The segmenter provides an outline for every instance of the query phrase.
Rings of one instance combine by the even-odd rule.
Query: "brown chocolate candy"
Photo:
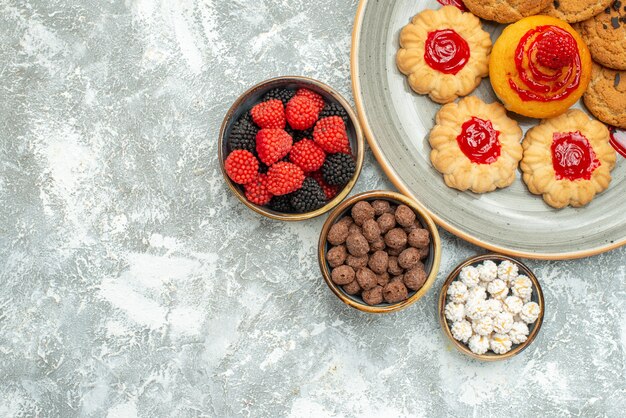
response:
[[[388,270],[387,270],[391,275],[396,276],[402,274],[405,270],[399,266],[398,262],[398,258],[394,256],[389,256],[388,259]]]
[[[388,261],[389,257],[387,253],[383,251],[375,251],[369,258],[368,266],[374,273],[378,274],[382,274],[386,272],[388,267]]]
[[[374,242],[370,243],[370,251],[377,251],[384,250],[386,247],[386,245],[381,235],[380,239]]]
[[[350,227],[354,222],[351,216],[347,215],[345,216],[344,216],[335,223],[340,224],[344,224],[348,227]]]
[[[364,302],[369,305],[377,305],[383,302],[383,286],[377,286],[373,288],[362,293],[362,297]]]
[[[420,259],[424,259],[428,257],[430,248],[428,247],[430,246],[426,246],[426,247],[419,249],[420,253]]]
[[[327,237],[327,241],[332,245],[339,245],[344,244],[349,234],[349,226],[345,223],[335,223],[329,230]]]
[[[345,285],[355,280],[356,275],[354,270],[351,266],[343,265],[333,269],[331,273],[331,278],[334,283],[338,285]]]
[[[376,200],[371,203],[372,206],[375,212],[375,215],[378,216],[382,215],[384,213],[393,213],[394,211],[389,201],[383,200]]]
[[[351,267],[356,270],[367,266],[369,258],[368,255],[366,255],[358,257],[353,256],[349,254],[346,259],[346,260],[345,264]]]
[[[409,227],[415,222],[416,218],[416,214],[412,209],[405,205],[399,205],[395,212],[395,216],[397,223],[403,227]]]
[[[347,256],[347,251],[345,245],[336,246],[331,248],[326,254],[326,259],[331,267],[337,267],[345,263]]]
[[[352,233],[347,237],[346,244],[347,249],[350,254],[357,257],[363,256],[369,253],[369,243],[362,234],[356,233]]]
[[[385,234],[396,226],[396,222],[395,217],[392,213],[385,213],[378,217],[377,221],[379,225],[382,234]]]
[[[388,283],[389,283],[391,276],[386,272],[382,273],[384,274],[379,274],[377,275],[377,279],[378,285],[383,286],[384,286]]]
[[[428,230],[424,229],[415,229],[409,233],[407,241],[410,246],[417,248],[422,248],[427,247],[430,243],[430,235]]]
[[[407,247],[408,246],[404,246],[397,249],[389,248],[388,247],[387,251],[390,256],[393,256],[398,257]]]
[[[361,288],[356,280],[353,280],[352,282],[348,284],[343,286],[343,290],[348,294],[351,295],[355,295],[361,292]]]
[[[363,235],[370,243],[378,241],[381,239],[381,231],[379,226],[377,222],[373,219],[368,219],[363,223],[362,227]]]
[[[416,291],[420,289],[426,281],[428,277],[423,267],[418,266],[409,270],[404,273],[403,281],[407,288]]]
[[[392,249],[397,249],[401,248],[405,246],[407,242],[407,235],[405,231],[400,228],[394,228],[385,234],[385,242],[387,246]]]
[[[391,280],[383,289],[383,297],[386,302],[391,303],[397,303],[406,300],[408,296],[408,291],[402,280]]]
[[[362,228],[354,223],[349,226],[349,235],[355,233],[362,234]]]
[[[353,206],[351,210],[352,217],[354,221],[357,225],[362,225],[365,221],[369,219],[373,219],[375,215],[375,211],[369,202],[364,201],[360,201]]]
[[[363,290],[369,290],[373,288],[378,285],[377,277],[375,273],[371,270],[366,267],[359,269],[356,273],[356,279],[358,283]]]
[[[416,267],[420,261],[420,252],[417,248],[409,247],[402,252],[398,257],[398,262],[399,266],[405,269],[410,269]]]

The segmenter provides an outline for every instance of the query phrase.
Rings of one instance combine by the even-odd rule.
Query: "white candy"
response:
[[[465,266],[461,271],[459,277],[462,282],[468,287],[466,288],[472,288],[478,285],[480,278],[480,272],[476,267],[472,266]]]
[[[469,347],[472,352],[476,354],[483,354],[487,352],[489,348],[489,338],[486,336],[477,335],[473,335],[469,340]]]
[[[513,295],[520,297],[524,302],[530,301],[532,294],[532,282],[527,276],[523,275],[519,275],[518,277],[511,282],[511,288]]]
[[[509,333],[509,337],[514,344],[520,344],[526,341],[529,334],[529,328],[525,323],[521,322],[515,322],[512,327]]]
[[[504,299],[508,295],[509,289],[507,285],[503,280],[499,279],[495,279],[495,280],[489,283],[488,290],[492,297],[496,299]]]
[[[478,268],[480,272],[480,276],[481,280],[486,282],[490,282],[497,278],[498,273],[498,269],[496,264],[492,260],[487,260],[482,263]]]
[[[488,316],[485,316],[472,322],[472,327],[475,333],[479,335],[487,336],[493,332],[494,328],[494,322],[492,318]]]
[[[465,306],[462,304],[448,303],[445,308],[445,315],[448,320],[452,322],[458,322],[464,319],[465,315]]]
[[[540,308],[538,304],[534,302],[529,302],[524,305],[519,315],[521,320],[529,324],[534,323],[537,319],[540,313]]]
[[[510,261],[504,260],[498,267],[498,278],[499,278],[508,283],[514,279],[518,276],[518,265]]]
[[[468,318],[472,320],[476,320],[486,316],[488,310],[488,306],[485,300],[475,300],[465,306],[465,314]]]
[[[448,286],[447,294],[449,297],[450,301],[458,304],[466,302],[468,294],[467,288],[465,284],[459,281],[455,281]]]
[[[472,327],[470,323],[465,320],[454,322],[451,328],[451,333],[455,339],[464,343],[467,343],[469,339],[472,335]]]
[[[481,281],[480,281],[478,285],[480,287],[484,288],[486,290],[488,286],[489,282]]]
[[[508,312],[501,312],[495,316],[493,323],[493,328],[495,332],[500,334],[504,334],[508,333],[511,329],[514,323],[513,316]]]
[[[490,347],[493,352],[497,354],[504,354],[511,350],[512,342],[509,336],[505,334],[493,334],[490,338]]]
[[[504,305],[507,310],[512,314],[515,315],[520,313],[523,307],[524,303],[518,296],[508,296],[504,301]]]
[[[482,300],[486,300],[487,296],[487,293],[485,288],[480,286],[477,286],[470,289],[469,288],[468,294],[467,303],[471,303],[473,301]]]
[[[494,317],[499,313],[503,311],[503,305],[501,301],[497,299],[490,299],[486,301],[487,305],[487,311],[486,315],[489,316],[493,318]]]

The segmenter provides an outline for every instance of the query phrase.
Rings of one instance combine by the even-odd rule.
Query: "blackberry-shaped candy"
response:
[[[301,131],[294,131],[293,138],[293,140],[294,144],[304,139],[313,139],[313,130],[312,128],[307,130]]]
[[[306,213],[318,209],[326,203],[325,193],[318,183],[315,179],[308,177],[310,178],[306,178],[301,188],[291,194],[291,203],[296,212],[301,213]]]
[[[282,88],[275,88],[266,93],[262,100],[262,101],[266,101],[276,99],[281,100],[285,106],[286,106],[289,101],[294,97],[296,93],[295,91]]]
[[[336,103],[327,103],[320,113],[319,116],[320,119],[333,116],[338,116],[342,118],[347,128],[348,125],[349,117],[346,111],[343,107]]]
[[[282,213],[294,213],[295,211],[291,203],[291,193],[286,195],[278,196],[273,196],[268,205],[271,210]]]
[[[337,153],[335,154],[328,155],[321,169],[323,178],[325,182],[332,186],[342,186],[348,183],[353,176],[356,170],[356,165],[352,156],[344,153]]]
[[[238,149],[246,150],[256,154],[256,136],[258,132],[258,128],[254,123],[249,113],[245,113],[233,126],[227,141],[229,150],[231,152]]]

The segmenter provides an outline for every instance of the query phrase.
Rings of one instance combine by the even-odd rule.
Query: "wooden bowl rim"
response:
[[[522,262],[516,259],[502,254],[490,253],[471,257],[459,264],[448,276],[441,289],[438,300],[438,314],[441,327],[444,333],[453,343],[456,348],[461,352],[476,359],[484,361],[497,361],[509,359],[520,353],[528,347],[536,338],[542,326],[545,313],[545,305],[543,292],[540,284],[535,274]],[[533,284],[535,292],[537,296],[537,302],[540,308],[540,314],[535,324],[526,341],[518,345],[508,352],[504,354],[477,354],[472,352],[467,345],[457,340],[453,337],[445,315],[445,307],[446,295],[448,287],[458,276],[463,267],[488,260],[510,261],[518,265],[523,274],[527,275]]]
[[[358,117],[346,99],[334,89],[323,82],[305,76],[281,76],[268,79],[254,85],[244,92],[236,99],[227,112],[220,127],[218,149],[218,158],[222,174],[226,183],[235,196],[246,206],[255,212],[271,219],[294,222],[315,218],[329,211],[338,205],[351,192],[359,177],[362,169],[364,158],[364,138]],[[247,98],[257,91],[269,85],[280,83],[302,83],[314,86],[327,93],[345,109],[354,127],[356,148],[356,170],[351,180],[347,183],[339,194],[325,205],[317,210],[305,213],[286,214],[274,211],[268,208],[256,205],[248,201],[239,189],[239,185],[234,184],[226,173],[224,164],[225,156],[224,143],[227,126],[233,116]]]
[[[399,193],[382,190],[375,190],[358,194],[347,199],[334,209],[325,222],[320,233],[318,248],[318,261],[324,280],[332,292],[343,302],[347,305],[367,313],[387,313],[399,311],[411,305],[424,296],[434,283],[439,272],[441,257],[441,242],[437,227],[433,220],[417,202]],[[432,257],[432,265],[426,281],[422,287],[409,298],[401,302],[379,306],[372,306],[358,302],[347,296],[330,278],[330,270],[326,260],[326,241],[328,232],[337,219],[347,209],[360,201],[377,199],[388,200],[407,205],[417,213],[430,233],[433,250],[429,257]]]

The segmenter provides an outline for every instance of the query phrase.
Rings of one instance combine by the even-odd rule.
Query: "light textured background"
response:
[[[269,221],[251,213],[226,190],[216,162],[218,125],[235,96],[254,83],[275,75],[302,74],[328,82],[351,99],[349,72],[350,33],[356,1],[306,0],[102,1],[0,1],[0,416],[60,417],[315,416],[623,416],[626,405],[626,250],[572,262],[528,262],[542,279],[548,308],[543,329],[533,346],[512,361],[486,365],[460,356],[443,337],[435,316],[436,289],[452,266],[481,250],[444,233],[444,258],[436,288],[409,310],[386,316],[369,316],[344,307],[325,286],[317,269],[315,246],[323,218],[295,225]],[[369,153],[356,192],[391,187]]]

